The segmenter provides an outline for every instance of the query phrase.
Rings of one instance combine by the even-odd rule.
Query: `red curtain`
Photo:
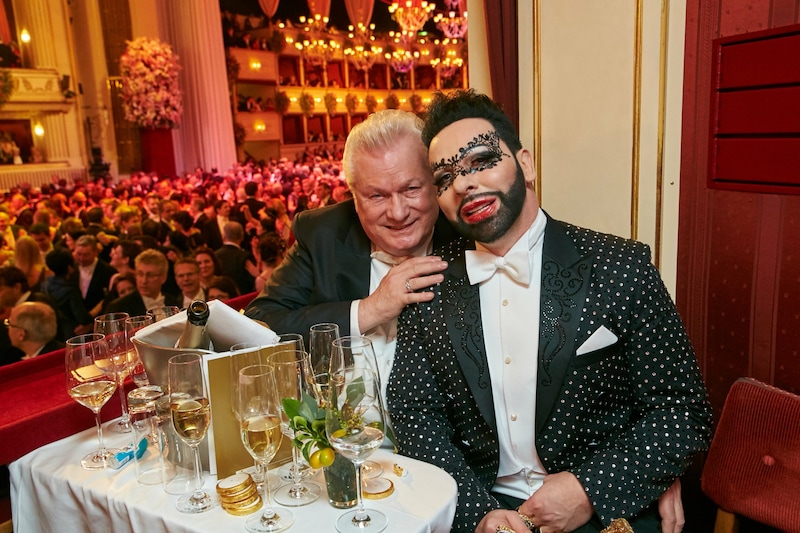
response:
[[[262,10],[267,17],[271,19],[275,14],[277,10],[280,0],[259,0],[259,4]]]
[[[371,20],[374,6],[374,0],[345,0],[345,6],[350,21],[354,28],[357,28],[359,23],[368,26]]]
[[[323,17],[329,17],[330,10],[331,4],[331,0],[307,0],[307,5],[308,3],[310,13],[312,17],[318,14]]]
[[[499,103],[510,118],[515,127],[519,132],[518,45],[518,21],[516,0],[484,0],[485,12],[493,16],[486,16],[487,43],[490,54],[489,69],[494,100]]]

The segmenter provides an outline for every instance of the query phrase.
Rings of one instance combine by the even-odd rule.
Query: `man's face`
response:
[[[152,213],[158,213],[158,207],[159,199],[156,197],[148,197],[145,201],[145,205],[147,210]]]
[[[429,158],[439,196],[438,202],[442,211],[461,234],[482,243],[492,243],[509,234],[510,229],[518,222],[526,201],[535,203],[535,195],[527,194],[526,182],[529,178],[529,173],[525,172],[504,142],[499,137],[489,122],[483,119],[472,118],[461,120],[447,126],[432,140],[429,150]]]
[[[18,317],[20,313],[19,306],[12,308],[8,319],[9,323],[8,332],[9,338],[12,345],[18,348],[21,346],[25,338],[26,333],[23,329],[19,327],[19,322]]]
[[[228,217],[230,213],[231,209],[231,205],[226,202],[226,203],[221,204],[218,210],[218,215],[222,217]]]
[[[359,176],[354,179],[352,186],[356,208],[361,224],[370,240],[380,249],[396,257],[410,256],[427,247],[438,215],[436,200],[436,190],[433,184],[425,153],[425,149],[420,139],[412,136],[406,136],[397,142],[394,148],[377,154],[360,154],[358,164]]]
[[[74,251],[73,256],[76,262],[80,266],[87,267],[91,265],[97,257],[98,253],[97,249],[92,246],[76,246]]]
[[[0,233],[1,233],[5,232],[8,227],[10,223],[10,217],[6,214],[4,213],[0,213]]]
[[[162,271],[157,265],[141,263],[135,267],[135,272],[137,289],[141,295],[151,298],[155,298],[159,295],[162,286],[166,279],[166,271]]]
[[[41,252],[48,252],[51,248],[51,240],[49,235],[44,233],[38,233],[36,234],[31,234],[31,235]]]
[[[199,269],[197,266],[190,263],[181,263],[174,266],[174,275],[176,283],[184,296],[191,297],[196,295],[200,288],[200,282]]]

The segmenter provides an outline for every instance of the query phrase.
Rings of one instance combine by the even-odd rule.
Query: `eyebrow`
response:
[[[456,177],[463,176],[470,172],[474,172],[474,169],[466,169],[460,166],[461,162],[472,153],[475,148],[483,146],[487,148],[490,154],[496,156],[496,161],[487,163],[485,168],[491,168],[495,166],[503,156],[509,157],[511,155],[504,153],[500,145],[500,135],[494,130],[490,130],[476,136],[463,147],[459,148],[458,153],[447,159],[442,158],[439,162],[431,163],[431,169],[434,175],[434,183],[438,190],[438,195],[440,195],[452,184]],[[434,174],[441,169],[452,169],[453,175],[440,179]]]

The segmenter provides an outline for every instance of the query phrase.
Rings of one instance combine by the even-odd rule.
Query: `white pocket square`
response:
[[[604,348],[613,344],[618,341],[618,337],[604,326],[601,325],[577,350],[576,353],[578,356]]]

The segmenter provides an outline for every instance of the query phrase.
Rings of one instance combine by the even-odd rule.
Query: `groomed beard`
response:
[[[520,216],[524,205],[526,194],[526,184],[523,171],[515,158],[517,171],[515,179],[510,188],[504,192],[500,191],[475,195],[465,198],[459,207],[459,215],[454,223],[456,230],[464,236],[481,243],[489,244],[494,242],[506,234]],[[461,219],[460,214],[464,204],[485,196],[494,196],[498,198],[500,206],[494,216],[474,224],[468,224]]]

